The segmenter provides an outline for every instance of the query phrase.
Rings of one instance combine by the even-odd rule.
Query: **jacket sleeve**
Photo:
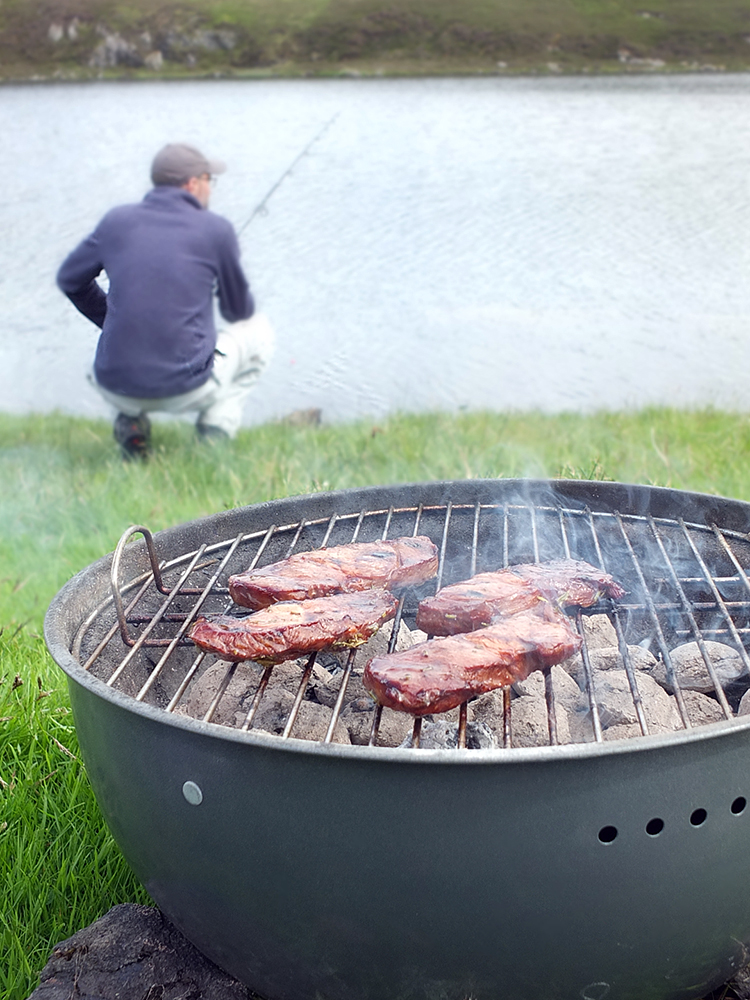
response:
[[[103,326],[107,310],[107,296],[95,280],[103,269],[97,236],[95,232],[78,245],[61,265],[57,275],[57,284],[80,312],[100,328]]]
[[[219,250],[219,268],[217,278],[217,291],[221,315],[229,322],[234,322],[251,317],[255,310],[254,300],[240,262],[240,253],[237,238],[231,225],[227,222],[223,233]]]

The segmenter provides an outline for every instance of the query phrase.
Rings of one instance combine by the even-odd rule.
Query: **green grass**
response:
[[[536,477],[603,478],[676,487],[750,499],[750,416],[745,414],[657,409],[628,413],[559,416],[490,414],[395,416],[383,421],[300,428],[271,424],[242,431],[235,442],[215,447],[197,444],[190,426],[175,423],[155,425],[155,454],[147,464],[124,464],[116,453],[107,423],[58,416],[0,417],[0,894],[0,998],[22,1000],[32,990],[53,945],[99,917],[118,901],[148,901],[103,826],[81,763],[63,677],[46,652],[41,634],[44,613],[55,592],[74,573],[113,548],[127,525],[140,522],[154,530],[224,509],[286,495],[372,484],[475,477]]]
[[[0,910],[0,996],[24,999],[38,983],[39,973],[55,943],[91,922],[92,916],[103,913],[118,901],[149,902],[103,825],[80,759],[67,696],[56,676],[46,690],[41,675],[48,675],[45,650],[38,634],[12,634],[2,636],[2,682],[0,688],[0,816],[0,876],[3,888]]]

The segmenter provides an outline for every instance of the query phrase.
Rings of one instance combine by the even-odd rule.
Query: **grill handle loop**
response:
[[[113,599],[116,609],[121,636],[123,641],[127,646],[132,647],[135,641],[129,635],[125,613],[119,586],[119,573],[120,563],[125,546],[131,537],[137,533],[141,534],[145,542],[150,562],[155,586],[163,594],[169,594],[169,589],[164,585],[152,535],[147,527],[140,525],[133,525],[124,532],[119,541],[114,552],[111,567],[111,586]]]

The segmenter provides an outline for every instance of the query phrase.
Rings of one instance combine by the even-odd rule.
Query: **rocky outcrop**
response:
[[[140,51],[138,45],[133,42],[129,42],[117,32],[110,33],[105,29],[99,29],[99,33],[103,35],[102,41],[97,45],[89,60],[89,66],[101,69],[113,68],[118,66],[139,67],[144,65],[145,56]]]

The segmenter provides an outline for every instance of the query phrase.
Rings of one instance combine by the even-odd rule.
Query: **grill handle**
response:
[[[133,646],[133,641],[129,635],[123,602],[119,586],[119,571],[121,558],[126,544],[134,534],[139,533],[143,536],[147,549],[155,585],[162,594],[169,594],[169,590],[164,584],[152,534],[146,527],[139,525],[133,525],[124,532],[119,541],[114,552],[111,567],[111,586],[113,599],[117,614],[120,632],[124,643],[128,646]]]

